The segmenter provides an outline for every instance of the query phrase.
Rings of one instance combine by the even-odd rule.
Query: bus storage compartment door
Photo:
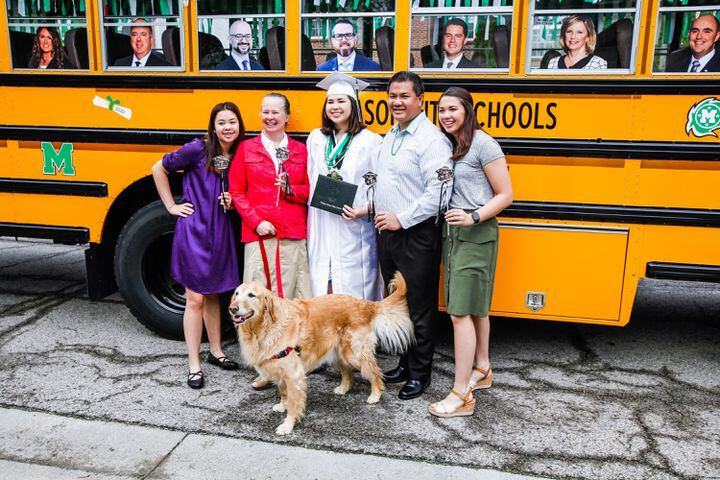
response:
[[[543,317],[565,318],[575,321],[579,320],[619,321],[629,230],[618,228],[589,227],[554,224],[501,223],[498,260],[492,308],[493,313],[499,315],[506,313],[532,318]]]

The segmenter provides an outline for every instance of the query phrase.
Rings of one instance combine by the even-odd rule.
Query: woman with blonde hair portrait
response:
[[[583,15],[571,15],[564,19],[561,27],[560,38],[560,43],[565,54],[561,56],[551,59],[548,65],[548,69],[607,69],[607,61],[593,53],[597,42],[597,35],[595,27],[590,17]]]

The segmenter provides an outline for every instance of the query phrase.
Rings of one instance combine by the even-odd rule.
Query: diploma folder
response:
[[[343,205],[353,206],[354,201],[358,186],[354,184],[334,179],[325,175],[319,175],[316,184],[313,196],[310,205],[317,208],[339,215],[343,212]]]

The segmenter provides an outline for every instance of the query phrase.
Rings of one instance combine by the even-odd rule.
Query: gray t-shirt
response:
[[[449,208],[459,208],[467,210],[475,209],[487,203],[495,194],[486,176],[482,167],[504,156],[503,152],[498,144],[492,137],[481,130],[477,130],[474,135],[472,143],[469,150],[465,156],[455,161],[454,180],[454,186]]]

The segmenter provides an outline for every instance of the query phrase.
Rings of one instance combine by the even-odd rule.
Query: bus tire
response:
[[[146,327],[162,337],[177,340],[183,339],[183,314],[185,303],[184,288],[170,276],[170,262],[173,233],[177,219],[168,213],[161,201],[155,201],[138,210],[128,221],[119,235],[114,260],[115,277],[120,292],[131,313]]]

